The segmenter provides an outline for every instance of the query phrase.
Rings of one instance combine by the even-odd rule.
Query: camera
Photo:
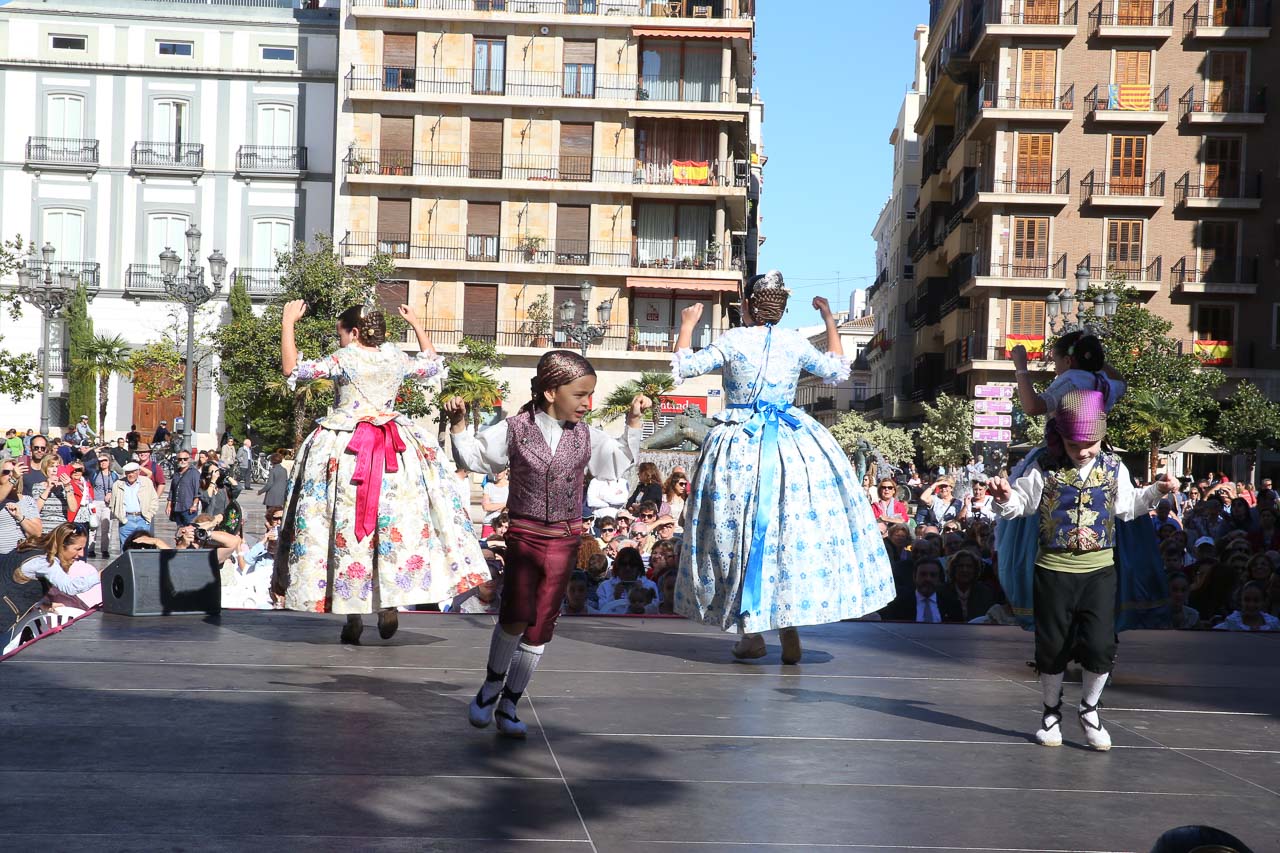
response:
[[[202,547],[206,545],[209,539],[209,531],[203,527],[198,525],[194,527],[194,541],[197,545]]]

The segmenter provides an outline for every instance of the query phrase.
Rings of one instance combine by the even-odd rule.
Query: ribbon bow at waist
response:
[[[357,541],[361,541],[376,530],[383,472],[393,473],[399,470],[398,455],[407,449],[393,420],[380,425],[363,420],[356,427],[353,436],[347,446],[347,451],[356,455],[355,467],[350,482],[356,486],[356,521],[355,530]]]
[[[742,430],[749,436],[755,436],[763,427],[757,468],[759,485],[752,530],[752,535],[744,577],[740,610],[741,614],[755,614],[761,609],[763,577],[763,563],[766,541],[770,525],[780,514],[778,486],[778,471],[779,455],[777,447],[778,426],[780,422],[793,430],[802,427],[801,421],[792,413],[790,404],[777,404],[758,399],[752,403],[732,404],[727,408],[753,410],[754,414],[742,424]]]

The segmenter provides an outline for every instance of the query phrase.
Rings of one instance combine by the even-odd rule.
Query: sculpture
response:
[[[642,443],[642,448],[648,450],[665,450],[677,448],[686,442],[697,448],[701,447],[715,421],[703,414],[696,405],[688,404],[681,413],[673,417],[670,422]]]

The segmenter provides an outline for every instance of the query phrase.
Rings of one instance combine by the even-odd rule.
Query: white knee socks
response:
[[[1081,701],[1081,708],[1087,707],[1096,707],[1101,697],[1105,685],[1108,679],[1108,673],[1099,674],[1084,670],[1082,674],[1083,679]],[[1096,711],[1089,711],[1085,716],[1090,717],[1089,722],[1093,724],[1098,724],[1098,716]]]
[[[1055,707],[1060,701],[1064,677],[1064,673],[1052,675],[1040,673],[1040,681],[1043,703],[1047,707]]]
[[[520,642],[521,634],[508,634],[499,624],[494,626],[488,658],[486,679],[481,688],[480,700],[487,705],[501,690],[515,651]]]
[[[512,658],[507,673],[505,688],[497,710],[514,718],[516,705],[526,688],[539,662],[546,645],[531,646],[521,643]]]

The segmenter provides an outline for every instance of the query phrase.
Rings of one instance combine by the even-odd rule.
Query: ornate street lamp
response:
[[[1058,337],[1073,331],[1082,330],[1103,337],[1108,333],[1112,321],[1122,300],[1119,294],[1105,284],[1101,293],[1096,293],[1091,301],[1086,298],[1092,269],[1083,262],[1075,270],[1075,292],[1064,289],[1059,293],[1051,292],[1045,297],[1046,314],[1051,332]],[[1092,311],[1093,317],[1088,319],[1085,315],[1085,311]]]
[[[54,278],[53,260],[57,250],[47,241],[40,251],[41,257],[37,257],[35,245],[31,243],[27,256],[18,271],[19,285],[17,292],[20,297],[41,312],[41,350],[40,367],[41,373],[40,432],[45,435],[49,434],[50,418],[48,403],[50,340],[51,322],[57,319],[73,297],[78,281],[78,275],[66,266]],[[85,286],[87,297],[91,302],[100,290],[98,283],[90,277]]]
[[[168,246],[159,256],[162,277],[167,294],[186,307],[188,317],[186,349],[186,369],[184,379],[183,408],[184,416],[182,446],[193,452],[193,425],[194,323],[196,310],[219,293],[225,276],[227,262],[222,253],[215,249],[208,258],[210,276],[213,284],[212,289],[204,284],[204,271],[198,262],[202,233],[193,223],[184,234],[188,259],[186,276],[179,276],[181,258]]]
[[[602,302],[596,308],[598,324],[592,325],[587,316],[592,287],[590,281],[584,279],[579,288],[582,308],[582,319],[578,319],[578,304],[572,299],[566,300],[559,309],[560,329],[568,339],[572,340],[580,346],[581,354],[585,357],[590,344],[606,336],[611,318],[613,298]]]

